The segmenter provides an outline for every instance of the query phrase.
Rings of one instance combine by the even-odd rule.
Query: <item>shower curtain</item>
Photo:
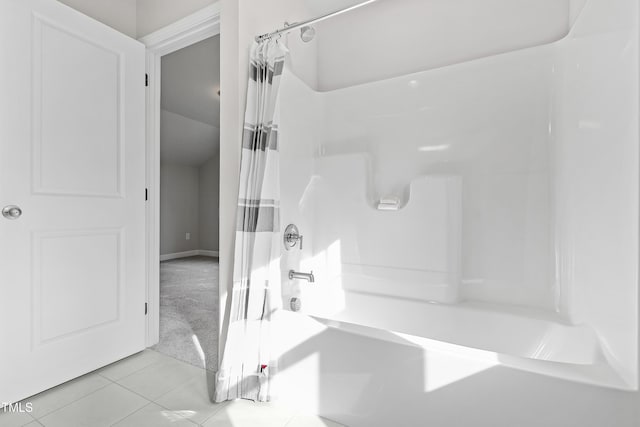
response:
[[[275,371],[275,358],[271,353],[270,323],[273,312],[280,306],[280,279],[279,168],[278,137],[278,92],[287,50],[278,40],[269,40],[254,44],[251,49],[245,120],[243,133],[236,229],[233,282],[229,326],[221,365],[216,378],[215,402],[240,398],[262,401],[268,401],[270,397],[270,381]]]

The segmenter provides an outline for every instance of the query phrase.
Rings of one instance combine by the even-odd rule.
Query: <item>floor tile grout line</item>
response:
[[[191,364],[191,363],[178,359],[172,356],[158,351],[150,348],[148,348],[148,350],[153,351],[163,356],[173,359],[173,360],[187,365],[198,369],[202,369],[202,370],[211,372],[211,371],[205,368]]]
[[[0,414],[25,414],[31,418],[31,421],[30,421],[25,424],[21,424],[21,426],[25,426],[37,420],[31,413],[24,411],[15,411],[17,412],[12,411],[8,411],[6,412],[0,411]],[[29,398],[25,398],[18,402],[28,401]]]
[[[196,422],[192,420],[185,417],[182,418],[184,418],[196,425],[200,426],[204,424],[210,418],[216,413],[218,413],[219,410],[213,414],[208,417],[207,417],[201,422],[196,423]],[[176,412],[172,409],[167,407],[156,401],[153,401],[153,403],[169,411]],[[222,405],[225,406],[227,405]]]
[[[157,400],[162,398],[176,390],[181,387],[182,387],[193,380],[198,376],[194,375],[186,381],[157,397],[153,399],[152,398],[152,402],[164,407],[164,406],[157,402]],[[168,409],[170,408],[165,408]]]
[[[154,400],[160,398],[171,392],[184,385],[188,382],[195,378],[195,374],[194,376],[174,387],[170,390],[158,397],[153,399],[151,399],[133,390],[118,382],[114,382],[114,383],[127,390],[149,401],[149,402],[159,404]]]
[[[79,401],[107,387],[114,384],[111,380],[111,383],[106,384],[70,402],[69,403],[62,406],[41,416],[36,418],[34,417],[38,422],[44,418],[50,415]]]
[[[147,402],[139,408],[136,409],[129,413],[125,416],[122,418],[111,424],[109,425],[112,426],[114,425],[137,412],[143,408],[147,406],[152,402],[147,399],[145,399]]]
[[[95,372],[96,374],[105,379],[113,383],[115,383],[115,380],[111,379],[112,378],[107,377],[100,373],[99,372]]]
[[[151,362],[151,363],[140,368],[126,375],[121,378],[115,380],[107,377],[98,371],[100,371],[111,366],[126,362],[128,358],[134,356],[139,355],[147,351],[153,352],[159,354],[160,356],[171,357],[159,352],[154,350],[149,347],[147,347],[140,352],[131,355],[105,366],[94,371],[91,373],[95,373],[113,382],[116,382],[130,376],[135,374],[144,369],[156,363],[158,360]]]
[[[150,399],[139,393],[119,383],[115,382],[114,384],[115,384],[130,392],[135,394],[140,397],[144,398],[146,400],[150,403],[157,403]]]
[[[179,388],[184,386],[188,383],[197,378],[197,375],[204,373],[205,375],[205,381],[208,381],[208,373],[216,373],[203,368],[196,367],[196,369],[200,369],[202,372],[195,374],[187,381],[169,391],[154,399],[152,399],[152,402],[168,410],[172,410],[158,402],[158,400],[173,392]],[[212,414],[203,420],[203,422],[207,421],[210,418],[217,413],[224,407],[229,403],[229,401],[225,401],[220,403],[220,408]],[[180,362],[190,366],[194,366],[185,362],[181,361]],[[208,390],[206,395],[209,395]],[[215,401],[210,403],[215,404]]]
[[[294,420],[295,422],[295,418],[303,416],[309,416],[317,418],[321,420],[324,420],[332,422],[331,423],[336,425],[336,427],[348,427],[338,422],[337,422],[321,416],[317,414],[298,413],[292,417],[287,423],[284,427],[288,427]]]
[[[148,406],[152,404],[154,404],[154,402],[150,401],[149,400],[145,398],[147,401],[147,403],[146,404],[130,413],[114,422],[110,424],[110,427],[112,427],[122,421],[138,412],[142,410]]]
[[[99,374],[104,377],[115,383],[119,383],[119,381],[123,380],[142,371],[142,370],[146,369],[159,362],[158,360],[153,362],[122,377],[118,379],[114,380]],[[156,351],[150,348],[147,348],[143,351],[152,351],[158,354],[163,357],[173,359],[165,362],[167,363],[171,362],[172,363],[176,361],[186,363],[165,354]],[[116,364],[125,360],[126,359],[121,359],[123,360],[114,363]],[[194,365],[189,365],[192,366]]]
[[[202,425],[203,425],[212,418],[216,415],[225,407],[233,404],[233,402],[240,401],[247,402],[251,402],[251,404],[258,405],[264,404],[264,402],[253,401],[246,399],[235,399],[230,401],[229,400],[222,402],[221,401],[222,405],[219,410],[212,414],[202,421]],[[286,420],[284,424],[280,427],[285,427],[291,423],[295,418],[301,414],[296,411],[290,415],[290,418]],[[269,403],[274,403],[272,402],[266,402]]]
[[[116,424],[122,421],[138,412],[142,410],[154,402],[150,402],[148,403],[147,403],[141,407],[121,418],[114,422],[109,424],[110,427],[112,427]]]
[[[200,424],[203,425],[209,420],[219,413],[220,411],[230,404],[230,401],[226,401],[219,403],[220,407],[213,413],[206,417]],[[211,402],[215,404],[217,403],[213,402]]]

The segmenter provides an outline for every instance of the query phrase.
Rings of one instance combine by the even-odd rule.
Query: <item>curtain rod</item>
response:
[[[272,32],[256,36],[255,38],[256,42],[260,42],[266,39],[270,39],[274,36],[281,34],[316,23],[353,10],[377,1],[378,0],[368,0],[361,3],[336,11],[327,14],[313,19],[298,23],[276,30]]]

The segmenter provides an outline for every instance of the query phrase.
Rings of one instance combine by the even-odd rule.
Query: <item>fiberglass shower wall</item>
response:
[[[638,78],[637,1],[572,0],[384,1],[317,25],[317,41],[292,48],[292,62],[299,50],[315,49],[317,74],[298,73],[295,63],[290,64],[282,91],[282,224],[296,222],[304,236],[305,248],[283,255],[283,269],[313,270],[318,282],[313,286],[285,280],[283,300],[286,308],[291,297],[302,298],[302,312],[330,319],[349,308],[345,294],[358,293],[411,300],[471,306],[479,310],[510,312],[564,323],[586,325],[597,334],[605,358],[631,388],[636,386],[637,352]]]

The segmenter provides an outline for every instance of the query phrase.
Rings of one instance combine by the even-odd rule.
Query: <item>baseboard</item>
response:
[[[160,261],[164,261],[169,260],[181,258],[196,256],[201,255],[199,256],[219,257],[219,251],[201,250],[190,250],[192,251],[187,251],[160,255]]]
[[[216,258],[219,257],[219,251],[203,250],[198,250],[199,255],[203,256],[216,257]]]
[[[195,256],[199,255],[199,251],[197,250],[190,250],[192,251],[187,251],[175,253],[166,254],[160,255],[160,261],[162,261],[180,258]]]

